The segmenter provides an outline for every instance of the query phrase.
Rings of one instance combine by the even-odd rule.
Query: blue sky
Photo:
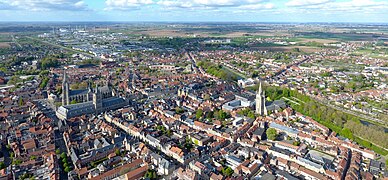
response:
[[[0,21],[190,21],[196,21],[200,22],[215,21],[282,22],[357,22],[388,23],[388,0],[0,0]]]

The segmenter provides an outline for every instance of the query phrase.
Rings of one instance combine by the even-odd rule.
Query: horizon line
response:
[[[255,23],[272,24],[270,23],[277,24],[320,24],[318,23],[327,24],[381,24],[388,25],[388,22],[343,22],[337,21],[339,22],[319,21],[307,21],[303,22],[295,21],[245,21],[190,21],[173,21],[175,20],[169,21],[146,21],[148,20],[138,21],[134,20],[134,21],[111,20],[106,20],[102,21],[96,20],[78,21],[76,20],[72,21],[64,20],[46,20],[18,21],[6,21],[0,20],[0,23]]]

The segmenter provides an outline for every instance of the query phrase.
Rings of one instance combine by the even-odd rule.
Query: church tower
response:
[[[63,75],[62,90],[62,104],[63,106],[68,105],[69,105],[69,85],[67,81],[66,71],[64,69]]]
[[[256,91],[256,97],[255,101],[256,107],[256,113],[262,116],[265,115],[267,115],[266,104],[265,96],[265,92],[262,91],[262,84],[260,81],[259,89],[257,93]]]
[[[88,82],[88,89],[87,98],[87,102],[91,101],[92,99],[93,93],[92,86],[90,80]]]
[[[93,94],[93,103],[96,113],[98,113],[102,111],[102,96],[100,91],[98,87],[98,85],[96,85],[96,88],[94,93]]]

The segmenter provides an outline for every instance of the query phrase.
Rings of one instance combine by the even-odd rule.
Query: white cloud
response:
[[[326,13],[335,12],[350,13],[361,12],[365,12],[369,11],[378,10],[388,9],[388,2],[379,1],[371,0],[359,0],[341,1],[319,0],[292,0],[286,3],[286,5],[290,8],[295,7],[293,8],[297,8],[300,10],[312,10],[316,12],[318,12],[317,11]]]
[[[301,6],[305,6],[316,5],[328,3],[333,1],[331,0],[291,0],[284,5],[289,6],[295,6],[293,7]]]
[[[191,8],[197,5],[192,2],[188,1],[181,1],[167,0],[163,0],[158,2],[157,3],[157,4],[163,6],[163,7],[172,8]]]
[[[388,6],[388,3],[386,2],[370,0],[354,0],[350,1],[344,2],[339,2],[333,3],[330,5],[335,6],[333,5],[340,7],[347,7],[352,8],[357,7],[366,8],[371,7],[384,6]]]
[[[106,6],[105,10],[115,10],[113,9],[122,10],[137,9],[142,6],[154,4],[154,1],[152,0],[106,0],[105,3],[107,7]]]
[[[16,8],[12,6],[11,6],[8,4],[4,2],[0,2],[0,10],[11,10]]]
[[[85,10],[88,8],[87,7],[83,1],[79,0],[2,0],[0,9],[16,9],[34,11],[44,11],[57,10],[76,11]]]
[[[193,3],[204,6],[214,6],[218,7],[223,6],[239,6],[247,4],[253,4],[262,2],[262,0],[192,0],[193,2]]]
[[[269,3],[265,4],[255,4],[243,5],[238,8],[241,9],[254,10],[265,9],[272,9],[276,7],[273,4]]]
[[[200,9],[212,9],[224,7],[232,7],[230,8],[239,7],[244,7],[252,9],[271,8],[275,6],[272,4],[260,4],[269,0],[161,0],[157,1],[151,0],[106,0],[105,3],[107,5],[106,10],[111,10],[115,9],[120,10],[126,10],[130,9],[143,7],[149,5],[157,5],[167,9],[182,8],[194,9],[192,8]]]

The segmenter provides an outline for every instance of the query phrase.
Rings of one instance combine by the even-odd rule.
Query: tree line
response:
[[[388,153],[384,148],[388,148],[388,142],[385,140],[388,138],[388,134],[386,133],[384,128],[377,125],[369,124],[367,125],[362,123],[362,120],[358,117],[335,109],[322,104],[306,95],[300,93],[296,91],[285,88],[279,87],[264,87],[267,96],[272,100],[280,99],[282,97],[294,97],[300,100],[300,105],[290,103],[290,105],[294,110],[312,118],[340,135],[352,140],[365,147],[374,150],[377,154],[387,155]],[[258,89],[258,87],[256,86],[251,89]]]
[[[237,75],[225,69],[224,69],[222,65],[218,65],[209,61],[199,61],[196,65],[202,68],[208,73],[214,76],[224,80],[227,81],[234,81],[238,79]]]

